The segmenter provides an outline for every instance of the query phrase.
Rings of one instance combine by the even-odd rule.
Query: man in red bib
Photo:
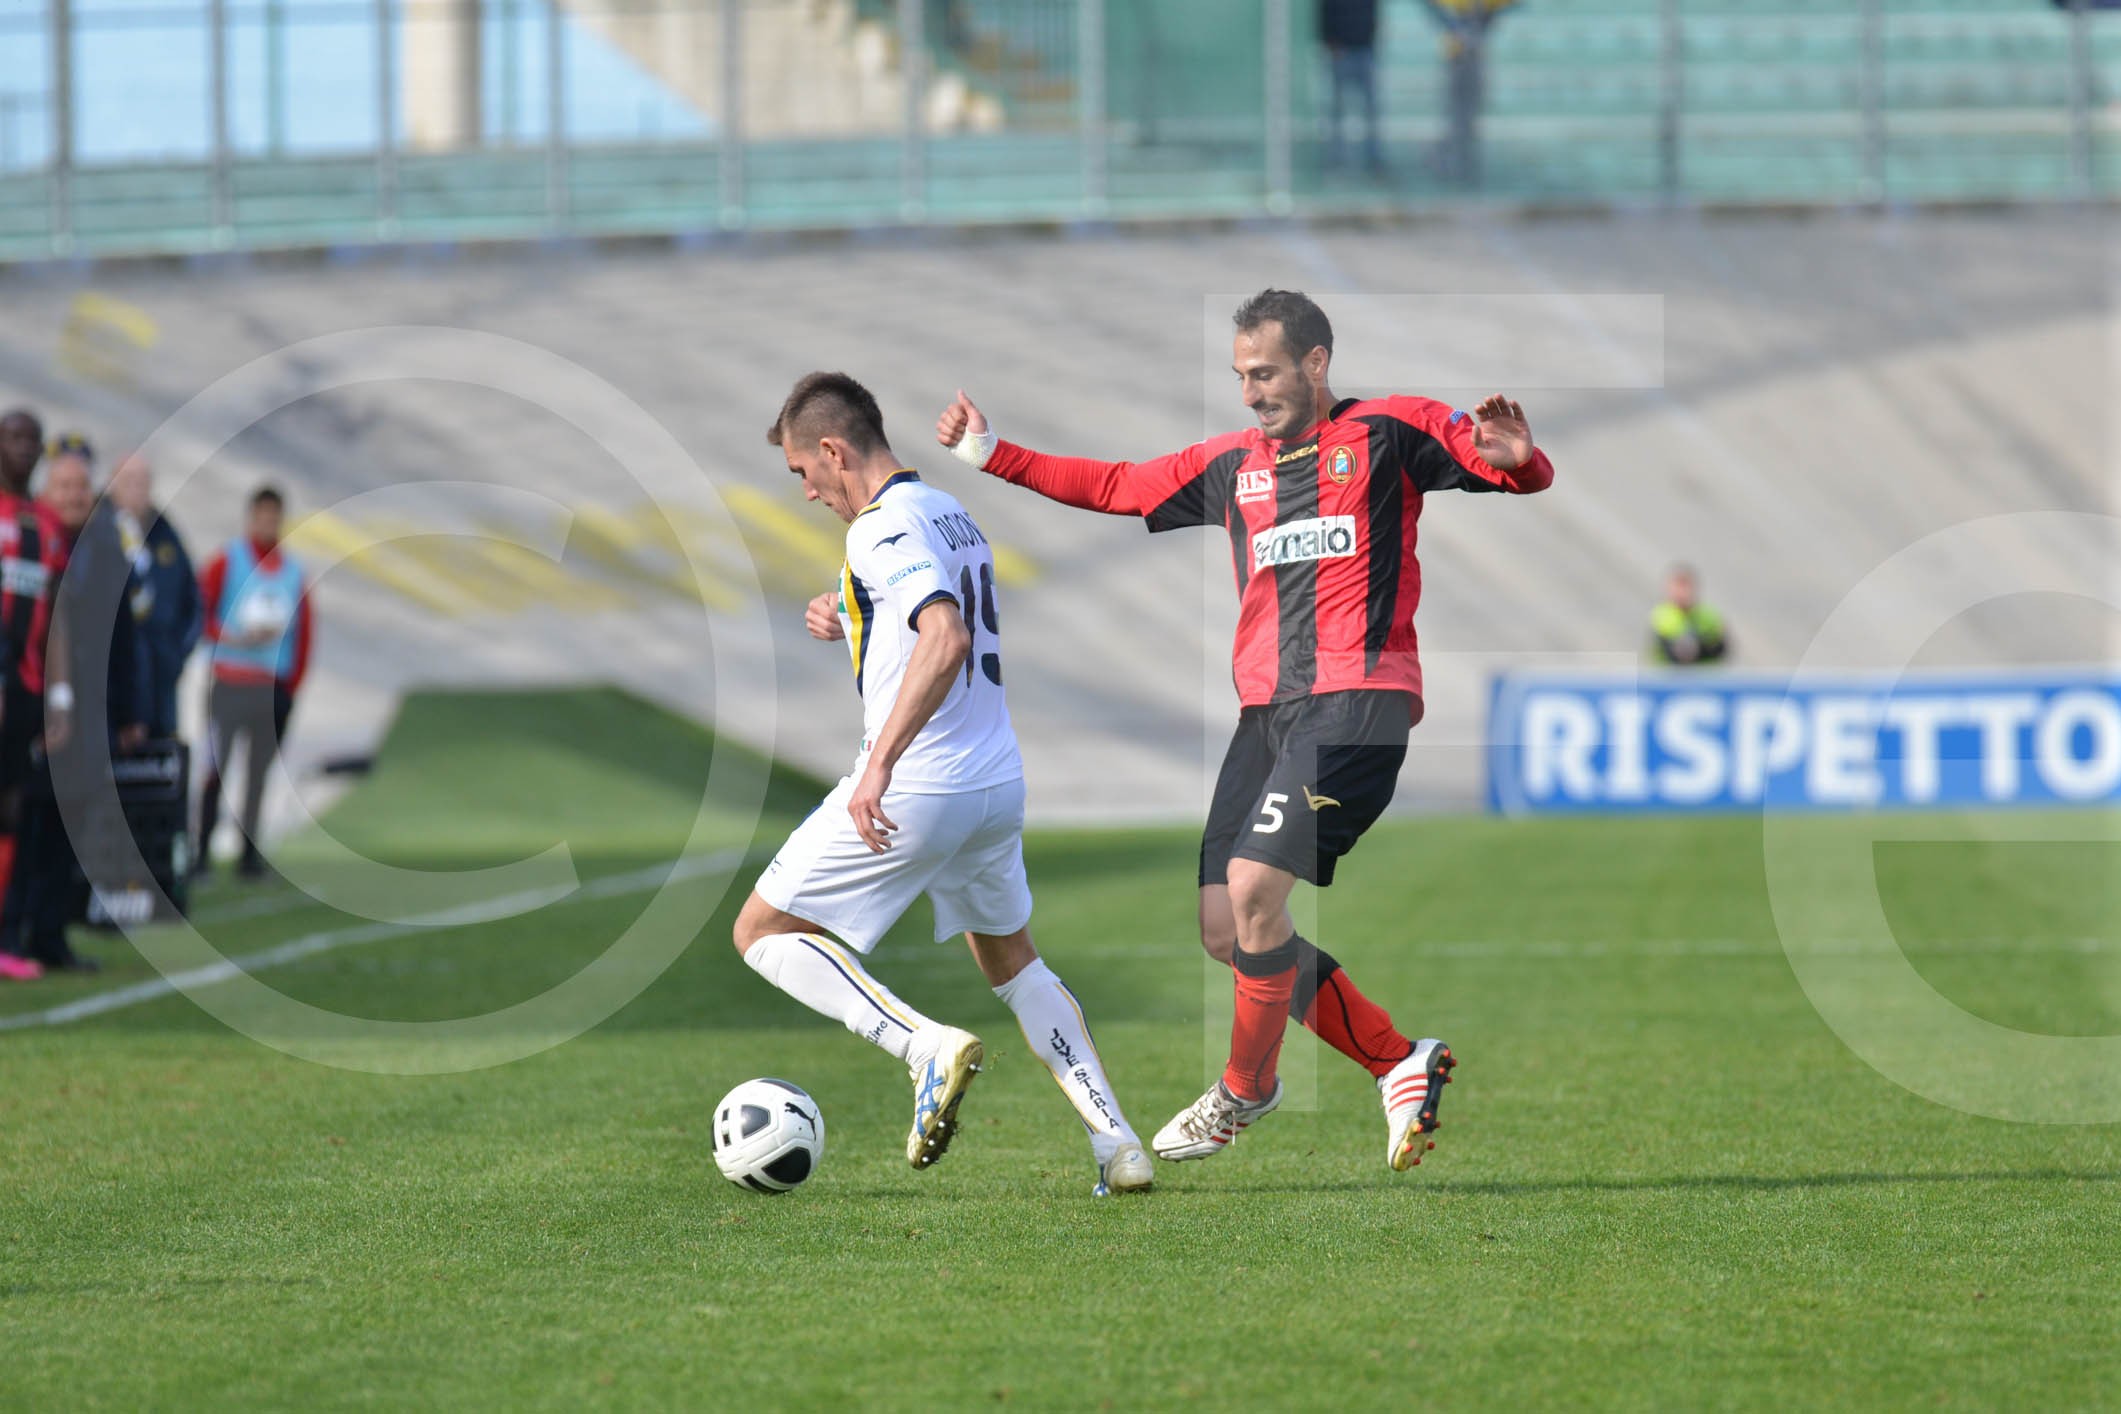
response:
[[[209,769],[203,792],[196,870],[207,871],[212,837],[218,822],[223,773],[240,737],[246,741],[245,788],[241,820],[244,844],[239,871],[245,878],[262,876],[266,865],[257,840],[266,774],[275,756],[308,665],[312,641],[311,599],[303,570],[279,547],[285,501],[277,490],[267,485],[251,496],[246,534],[231,543],[206,568],[200,579],[206,637],[212,646],[212,681],[209,705]]]
[[[1404,1171],[1432,1147],[1440,1089],[1456,1061],[1440,1039],[1410,1042],[1329,956],[1298,935],[1286,904],[1299,877],[1321,887],[1389,802],[1423,701],[1414,619],[1421,589],[1415,530],[1427,493],[1444,490],[1537,492],[1552,483],[1553,466],[1536,447],[1520,404],[1496,394],[1468,413],[1422,397],[1337,399],[1327,383],[1334,336],[1324,312],[1302,293],[1267,289],[1236,311],[1233,370],[1257,425],[1137,464],[1053,457],[999,440],[963,392],[938,420],[938,440],[966,462],[1072,506],[1144,518],[1152,533],[1187,526],[1219,526],[1229,537],[1241,607],[1233,657],[1242,715],[1216,784],[1200,855],[1200,918],[1203,947],[1234,967],[1236,1000],[1230,1060],[1220,1081],[1155,1136],[1157,1156],[1177,1160],[1212,1157],[1281,1101],[1276,1062],[1288,1019],[1293,1016],[1375,1076],[1388,1122],[1387,1164]]]

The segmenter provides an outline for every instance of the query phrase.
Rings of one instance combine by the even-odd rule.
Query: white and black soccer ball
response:
[[[732,1182],[761,1193],[787,1192],[812,1176],[824,1156],[825,1132],[820,1108],[812,1097],[794,1084],[774,1078],[758,1078],[742,1083],[730,1091],[715,1107],[712,1130],[714,1158],[722,1174]]]

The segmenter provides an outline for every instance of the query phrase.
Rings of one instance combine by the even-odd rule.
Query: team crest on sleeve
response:
[[[1351,449],[1344,447],[1334,449],[1327,472],[1336,485],[1346,485],[1354,474],[1354,459]]]

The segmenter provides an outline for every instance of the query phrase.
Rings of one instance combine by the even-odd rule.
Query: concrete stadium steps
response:
[[[855,0],[782,0],[746,5],[739,63],[745,80],[740,93],[745,131],[777,138],[800,132],[843,135],[889,130],[904,105],[904,81],[899,61],[881,28],[865,36]],[[720,8],[591,3],[567,6],[571,19],[605,38],[697,112],[711,119],[721,111],[724,68]]]
[[[864,0],[751,0],[742,7],[739,101],[743,131],[772,141],[885,133],[897,127],[907,98],[897,4]],[[962,33],[947,42],[943,10],[932,6],[926,18],[928,79],[922,101],[925,126],[934,131],[991,131],[1010,121],[1068,118],[1072,103],[1075,15],[1057,8],[977,3],[958,7]],[[718,122],[724,99],[723,19],[720,7],[590,1],[566,5],[571,19],[604,37],[705,119]]]
[[[395,544],[334,571],[323,584],[319,683],[298,720],[297,764],[369,741],[407,686],[613,680],[829,776],[849,761],[858,720],[843,650],[803,636],[799,605],[834,573],[839,527],[800,497],[762,431],[794,378],[814,367],[847,367],[877,390],[899,453],[960,494],[1004,552],[1005,672],[1041,819],[1194,816],[1234,713],[1226,654],[1234,615],[1226,539],[1213,533],[1144,537],[1139,525],[1066,510],[958,467],[932,445],[934,412],[963,385],[1017,441],[1113,458],[1165,451],[1244,421],[1225,369],[1228,308],[1269,282],[1310,289],[1337,319],[1340,392],[1421,391],[1464,404],[1499,386],[1520,392],[1561,471],[1555,491],[1533,499],[1439,495],[1422,522],[1429,707],[1401,798],[1420,806],[1474,801],[1488,675],[1510,663],[1632,664],[1667,562],[1697,561],[1749,667],[1792,664],[1853,585],[1922,535],[1975,518],[2031,508],[2115,513],[2110,241],[2102,215],[2049,212],[1991,216],[1449,220],[1383,229],[1136,232],[1093,238],[815,239],[690,255],[408,257],[211,271],[0,274],[0,402],[27,401],[110,447],[141,437],[209,383],[258,356],[327,332],[399,323],[494,331],[551,351],[612,383],[675,435],[697,467],[641,486],[580,432],[520,397],[435,380],[366,384],[298,402],[215,454],[172,511],[201,551],[234,529],[239,496],[257,479],[282,481],[319,540],[405,528],[404,517],[324,508],[371,488],[463,478],[539,492],[579,513],[563,560],[431,537]],[[2040,599],[1989,606],[1930,638],[1923,661],[1956,664],[2113,658],[2113,618],[2086,605]],[[765,630],[679,591],[677,543],[699,550],[721,604],[734,603],[732,566],[755,562],[776,615]],[[88,291],[150,318],[160,336],[143,349],[79,303]],[[2067,535],[2024,553],[2069,566],[2089,586],[2114,573]],[[1612,294],[1662,297],[1661,341],[1603,301]],[[493,528],[515,513],[449,512],[434,529]],[[1915,595],[1878,626],[1881,646],[1935,596]],[[709,513],[718,502],[735,512],[742,541],[721,539]]]

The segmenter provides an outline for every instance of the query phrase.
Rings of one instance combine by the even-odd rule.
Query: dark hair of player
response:
[[[1262,291],[1245,301],[1235,312],[1234,323],[1238,332],[1250,332],[1271,321],[1280,323],[1284,340],[1292,359],[1300,362],[1312,348],[1324,348],[1330,356],[1333,349],[1333,335],[1330,323],[1323,310],[1304,293],[1270,288]]]
[[[262,505],[270,505],[277,509],[284,509],[284,499],[280,491],[272,485],[263,485],[253,492],[249,500],[250,507],[254,509]]]
[[[870,391],[846,373],[817,371],[798,380],[766,435],[769,444],[782,447],[785,437],[799,447],[813,447],[827,435],[845,441],[857,456],[873,453],[887,446],[880,408]]]

